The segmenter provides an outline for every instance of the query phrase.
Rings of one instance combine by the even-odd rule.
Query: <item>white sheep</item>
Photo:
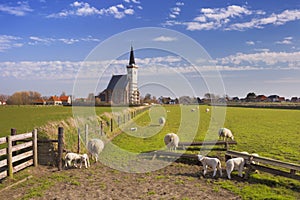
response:
[[[231,179],[231,173],[234,169],[237,170],[238,170],[238,174],[241,178],[243,176],[242,173],[244,168],[245,162],[244,158],[240,157],[236,158],[229,159],[226,163],[226,170],[228,178],[229,179]]]
[[[219,138],[223,138],[222,139],[227,141],[228,137],[229,138],[232,140],[234,140],[234,137],[231,131],[232,130],[230,130],[226,128],[220,128],[219,131]]]
[[[104,144],[102,140],[98,139],[91,139],[90,141],[89,139],[88,146],[88,151],[92,156],[92,158],[95,158],[96,162],[98,161],[98,157],[100,153],[101,153],[104,148]]]
[[[164,117],[160,117],[158,121],[159,121],[159,125],[162,126],[166,123],[166,119]]]
[[[82,156],[79,154],[70,152],[66,154],[65,159],[65,168],[67,168],[73,166],[77,168],[77,162],[83,163],[82,162]]]
[[[211,110],[209,108],[206,108],[205,112],[207,113]]]
[[[219,159],[217,158],[212,158],[201,155],[196,155],[198,156],[198,160],[202,163],[204,171],[203,173],[204,177],[207,171],[207,166],[210,166],[213,170],[213,177],[215,177],[217,170],[218,169],[219,169],[220,175],[221,176],[222,176],[222,172],[221,163]]]
[[[176,133],[169,133],[164,137],[164,141],[165,145],[167,145],[168,150],[172,151],[173,149],[175,152],[177,147],[178,149],[179,139],[178,135],[174,134]]]
[[[90,166],[89,158],[87,154],[82,154],[84,155],[81,155],[80,165],[80,169],[82,167],[82,163],[84,163],[85,164],[85,168],[91,167]]]

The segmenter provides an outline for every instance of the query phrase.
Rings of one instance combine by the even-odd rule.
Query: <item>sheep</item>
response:
[[[241,178],[243,176],[242,173],[244,168],[245,162],[244,158],[240,157],[235,158],[229,159],[226,163],[226,170],[228,178],[229,179],[231,179],[231,174],[230,176],[231,172],[235,169],[238,170],[238,174]]]
[[[174,134],[176,133],[169,133],[164,137],[164,141],[165,145],[167,145],[168,150],[172,151],[173,149],[175,152],[177,147],[178,149],[179,139],[178,135]]]
[[[91,139],[90,141],[89,139],[88,146],[88,151],[91,155],[93,159],[94,157],[96,162],[98,161],[98,157],[101,152],[104,148],[104,144],[102,140],[98,139]]]
[[[191,112],[195,112],[197,110],[193,108],[192,110],[191,108]]]
[[[203,174],[205,177],[205,175],[207,171],[207,166],[209,166],[213,169],[214,173],[213,171],[213,177],[215,177],[217,170],[217,168],[218,170],[219,168],[220,176],[222,176],[222,172],[221,163],[219,159],[218,158],[214,158],[206,157],[202,155],[196,155],[198,156],[198,160],[202,163],[204,170]]]
[[[82,163],[86,164],[85,165],[85,168],[91,167],[90,166],[89,158],[87,154],[83,154],[82,156],[81,154],[80,165],[80,169],[82,167]]]
[[[230,130],[226,128],[220,128],[219,131],[219,138],[223,138],[224,142],[225,140],[226,142],[229,137],[231,140],[234,140],[234,137],[231,131],[232,130]]]
[[[133,127],[129,129],[132,131],[137,131],[137,127]]]
[[[159,125],[162,126],[166,123],[166,119],[164,117],[160,117],[158,121],[159,121]]]
[[[205,112],[207,113],[211,110],[209,108],[206,108]]]
[[[65,168],[71,167],[73,164],[77,169],[77,162],[81,160],[81,155],[76,153],[75,153],[70,152],[66,154],[65,157]]]

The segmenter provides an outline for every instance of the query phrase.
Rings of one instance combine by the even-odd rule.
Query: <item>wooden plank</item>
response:
[[[16,151],[29,147],[31,147],[33,144],[33,142],[31,141],[24,143],[13,146],[12,149],[13,152]]]
[[[17,172],[23,169],[32,165],[33,165],[33,159],[29,160],[25,162],[24,162],[19,165],[13,167],[13,173]]]
[[[7,138],[5,137],[1,137],[0,140],[0,144],[6,143],[7,142]]]
[[[221,145],[227,145],[225,144],[231,145],[235,145],[238,143],[235,141],[226,141],[228,142],[222,141],[200,141],[196,142],[179,142],[179,146],[206,146]]]
[[[300,165],[299,165],[292,163],[285,162],[269,158],[264,157],[260,157],[252,156],[253,157],[253,161],[259,162],[260,163],[272,165],[280,167],[294,170],[299,171],[300,171]],[[236,157],[243,157],[247,159],[249,159],[251,155],[245,154],[239,153],[241,152],[233,151],[228,151],[227,150],[226,155],[228,155]]]
[[[0,149],[0,156],[8,154],[7,153],[7,149],[5,147],[4,149]]]
[[[0,179],[2,179],[6,177],[7,177],[7,171],[2,171],[4,172],[0,172]]]
[[[173,152],[161,151],[154,151],[153,154],[157,156],[168,156],[185,158],[197,159],[197,155],[193,154],[185,154]]]
[[[32,132],[28,133],[19,134],[12,136],[12,141],[22,140],[25,139],[33,137],[32,136]]]
[[[33,150],[29,151],[28,151],[18,155],[12,157],[12,161],[13,163],[20,160],[24,159],[28,157],[33,156]]]
[[[7,166],[7,159],[3,159],[5,160],[1,160],[0,163],[0,168],[6,166]]]
[[[251,168],[254,169],[264,172],[267,172],[268,173],[282,176],[295,179],[300,181],[300,176],[295,174],[291,174],[291,173],[276,169],[270,168],[265,166],[257,165],[251,165]]]

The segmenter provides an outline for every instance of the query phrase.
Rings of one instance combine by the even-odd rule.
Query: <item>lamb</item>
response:
[[[159,125],[162,126],[166,123],[166,119],[164,117],[160,117],[158,121],[159,121]]]
[[[102,140],[98,139],[94,138],[96,139],[93,139],[89,140],[88,145],[88,151],[92,156],[92,158],[95,158],[96,163],[98,161],[98,157],[100,153],[101,153],[104,148],[104,144]]]
[[[206,157],[202,155],[196,155],[198,156],[198,160],[202,163],[204,170],[203,174],[205,177],[205,175],[207,171],[207,166],[209,166],[213,169],[214,173],[213,171],[213,177],[215,177],[217,170],[217,168],[218,170],[219,168],[220,176],[222,176],[222,172],[221,163],[219,159],[218,158],[214,158]]]
[[[178,149],[179,139],[178,135],[174,134],[176,133],[169,133],[164,137],[164,141],[165,145],[167,145],[168,150],[172,151],[173,149],[175,152],[177,147]]]
[[[229,159],[226,163],[226,170],[228,178],[229,179],[231,179],[231,173],[234,169],[237,170],[238,170],[238,174],[241,178],[243,176],[242,173],[244,168],[245,162],[244,158],[240,157],[236,158]]]
[[[82,163],[84,163],[85,164],[85,168],[91,167],[90,166],[89,158],[87,154],[82,154],[84,155],[81,155],[80,165],[80,169],[82,167]]]
[[[80,155],[80,154],[70,152],[66,154],[65,159],[65,168],[71,167],[73,164],[77,169],[77,163],[80,162],[80,166],[79,168],[83,167],[82,166],[82,163],[84,163],[86,168],[88,168],[90,166],[89,163],[89,159],[87,155],[87,154]]]
[[[234,140],[234,137],[231,131],[232,130],[230,130],[226,128],[220,128],[219,131],[219,138],[223,138],[223,140],[227,141],[228,137],[229,138],[232,140]]]

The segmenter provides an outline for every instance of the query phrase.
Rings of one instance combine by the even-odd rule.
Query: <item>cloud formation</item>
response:
[[[30,12],[34,11],[33,10],[28,4],[28,2],[26,2],[18,1],[16,6],[9,6],[4,4],[0,4],[0,12],[4,12],[12,15],[19,16],[24,16]]]
[[[65,9],[57,13],[54,13],[47,16],[47,18],[63,18],[71,16],[82,16],[80,17],[89,16],[112,16],[117,19],[119,19],[123,18],[127,15],[133,15],[134,13],[134,9],[130,8],[126,8],[123,4],[114,5],[107,8],[103,8],[99,9],[90,5],[89,3],[76,1],[71,4],[70,5],[68,9]],[[137,0],[132,2],[137,3]]]
[[[8,35],[0,35],[0,52],[4,52],[6,50],[17,47],[22,47],[23,45],[23,43],[19,41],[22,39],[22,38],[14,36]]]
[[[193,20],[184,22],[175,20],[176,16],[172,17],[175,19],[166,21],[164,25],[171,26],[180,25],[185,26],[187,30],[193,31],[210,30],[214,30],[218,29],[230,31],[231,30],[243,31],[249,29],[261,29],[268,25],[280,26],[292,21],[300,20],[300,10],[296,9],[285,10],[277,14],[275,13],[269,14],[262,10],[252,10],[245,6],[231,5],[224,8],[201,8],[199,15],[193,18]]]
[[[164,36],[159,36],[161,37],[157,37],[153,39],[153,41],[160,42],[170,42],[175,41],[178,39],[174,37]]]

